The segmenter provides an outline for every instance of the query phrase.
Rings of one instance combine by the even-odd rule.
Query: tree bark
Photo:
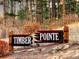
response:
[[[26,4],[25,8],[26,12],[26,19],[29,20],[28,15],[28,0],[26,0]]]
[[[6,0],[4,0],[4,17],[3,26],[7,27],[6,26],[6,22],[8,10],[8,1]]]
[[[37,10],[36,9],[37,13],[36,11],[37,15],[37,22],[42,23],[43,23],[43,14],[42,16],[43,7],[42,2],[39,0],[37,0],[37,8],[36,6]]]
[[[56,16],[56,4],[55,6],[56,0],[52,0],[52,17],[55,18]]]

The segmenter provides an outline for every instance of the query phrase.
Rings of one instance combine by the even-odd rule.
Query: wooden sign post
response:
[[[13,31],[9,32],[9,52],[13,53],[14,51],[12,44],[12,38],[13,32],[11,32]]]
[[[69,30],[68,26],[65,25],[64,28],[64,43],[68,43],[69,39]]]
[[[13,53],[14,52],[14,48],[12,47],[17,46],[28,46],[32,44],[32,39],[34,38],[30,37],[32,36],[19,34],[17,35],[12,33],[14,32],[10,32],[9,35],[9,52]]]

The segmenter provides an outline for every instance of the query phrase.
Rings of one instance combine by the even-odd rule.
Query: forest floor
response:
[[[79,59],[79,45],[77,44],[70,45],[68,44],[58,44],[60,45],[52,46],[54,45],[40,48],[36,48],[26,49],[25,50],[21,52],[22,51],[15,53],[14,53],[10,55],[2,57],[0,57],[0,59]],[[41,50],[40,51],[40,49],[41,49]]]

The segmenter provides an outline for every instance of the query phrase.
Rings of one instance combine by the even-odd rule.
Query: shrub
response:
[[[24,26],[23,29],[24,27],[24,32],[23,33],[27,34],[31,34],[36,32],[41,29],[41,25],[39,23],[33,22],[25,22]]]

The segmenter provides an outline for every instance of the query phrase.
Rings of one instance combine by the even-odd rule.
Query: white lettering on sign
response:
[[[14,44],[31,44],[32,40],[31,41],[31,37],[14,37]]]
[[[59,40],[58,35],[60,33],[40,33],[40,40]]]

